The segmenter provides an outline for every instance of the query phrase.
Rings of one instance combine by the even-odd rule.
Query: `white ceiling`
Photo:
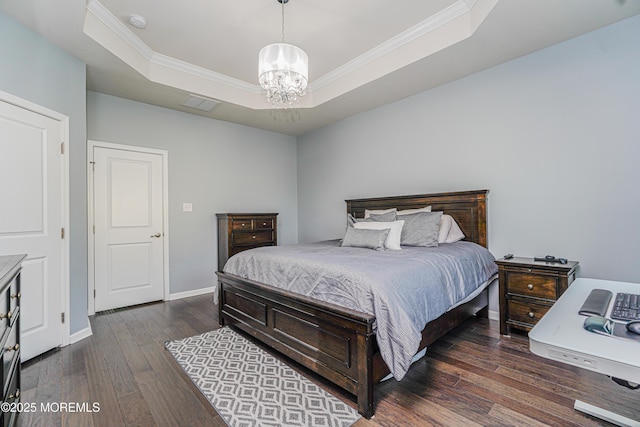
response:
[[[640,13],[640,0],[406,0],[395,2],[376,0],[290,0],[285,7],[285,41],[300,47],[309,55],[310,91],[297,110],[270,110],[257,85],[257,53],[264,45],[281,41],[281,4],[276,0],[188,0],[177,2],[145,0],[0,0],[0,10],[50,40],[87,64],[87,89],[156,105],[288,134],[299,135],[350,116],[437,86],[546,47]],[[190,93],[222,101],[219,106],[208,113],[181,106]],[[127,18],[132,12],[147,17],[147,29],[140,30],[128,25]]]

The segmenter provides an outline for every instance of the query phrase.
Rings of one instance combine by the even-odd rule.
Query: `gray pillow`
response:
[[[396,216],[396,211],[383,214],[372,214],[367,218],[356,218],[350,214],[347,215],[347,226],[352,227],[357,222],[391,222],[395,220]]]
[[[362,220],[363,219],[358,219],[353,216],[353,215],[349,213],[347,216],[347,224],[349,227],[353,227],[355,223]]]
[[[366,218],[361,221],[370,222],[391,222],[395,220],[397,215],[395,210],[394,212],[390,212],[382,214],[372,214],[367,218]]]
[[[443,212],[419,212],[419,213],[403,215],[397,215],[397,220],[405,220],[401,235],[401,245],[411,246],[434,247],[438,246],[438,235],[440,222]]]
[[[348,227],[342,242],[341,246],[346,247],[354,247],[367,248],[377,250],[384,250],[385,246],[384,245],[386,239],[391,229],[376,230],[362,229],[357,229],[352,227]]]

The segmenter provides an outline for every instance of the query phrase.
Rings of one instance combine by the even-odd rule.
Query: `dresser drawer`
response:
[[[269,243],[273,242],[273,232],[269,230],[264,231],[259,231],[244,233],[246,232],[238,232],[233,234],[232,243],[234,245],[238,245],[242,246],[249,245],[253,245]]]
[[[268,218],[264,219],[256,218],[254,221],[254,228],[255,230],[268,229],[273,229],[274,227],[274,221],[272,218]]]
[[[238,219],[233,219],[231,222],[231,229],[234,231],[250,231],[254,230],[254,220],[250,218],[236,218]]]
[[[557,278],[553,276],[548,276],[537,274],[515,273],[508,273],[508,293],[552,300],[557,300]]]
[[[20,302],[21,295],[18,289],[18,284],[16,280],[13,280],[7,295],[9,300],[9,309],[12,313],[16,313],[18,307]]]
[[[15,359],[19,354],[19,344],[17,344],[17,324],[14,325],[9,332],[8,338],[6,340],[2,348],[2,382],[3,386],[6,386],[7,380]]]
[[[16,365],[14,370],[12,374],[10,382],[5,390],[5,397],[3,401],[9,403],[17,403],[21,401],[20,396],[21,393],[18,387],[18,380],[17,369],[20,368]],[[4,412],[3,414],[2,427],[6,427],[11,425],[15,425],[15,418],[18,412]]]
[[[11,320],[13,316],[14,310],[10,309],[9,297],[9,293],[10,289],[8,289],[0,295],[0,338],[2,338],[7,330],[10,326]]]
[[[533,327],[544,315],[551,307],[526,301],[516,300],[510,300],[508,304],[508,314],[509,312],[508,320],[530,325]]]

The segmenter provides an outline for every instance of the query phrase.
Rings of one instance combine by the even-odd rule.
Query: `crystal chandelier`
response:
[[[290,0],[276,0],[282,4],[282,43],[269,44],[259,51],[259,83],[266,92],[267,99],[274,108],[288,108],[297,106],[300,98],[305,95],[308,81],[308,56],[303,50],[293,45],[284,43],[284,4]]]

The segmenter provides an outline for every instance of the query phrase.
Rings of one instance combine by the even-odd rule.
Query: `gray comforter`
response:
[[[487,249],[476,244],[463,241],[431,247],[404,247],[400,251],[389,250],[383,251],[339,246],[339,241],[327,241],[310,244],[258,248],[242,252],[230,258],[224,268],[226,272],[376,316],[376,333],[381,355],[396,379],[400,380],[406,373],[419,346],[422,330],[428,322],[437,318],[464,300],[498,271],[493,258]]]

